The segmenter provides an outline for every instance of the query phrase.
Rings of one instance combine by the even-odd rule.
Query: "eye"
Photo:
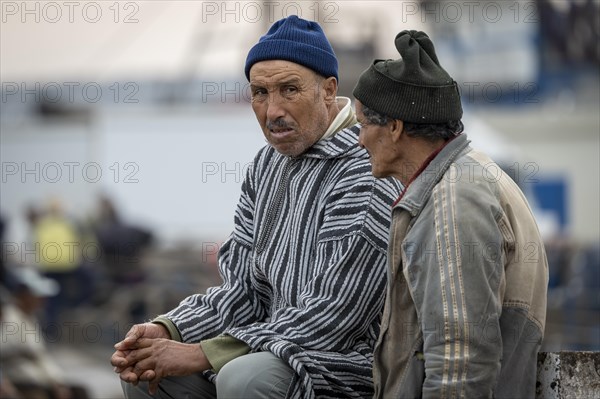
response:
[[[263,97],[267,95],[267,91],[265,88],[257,87],[256,88],[252,88],[252,97],[255,98],[259,98]]]
[[[292,97],[298,93],[298,89],[296,86],[290,85],[285,85],[287,86],[283,86],[281,90],[283,96],[288,97]]]

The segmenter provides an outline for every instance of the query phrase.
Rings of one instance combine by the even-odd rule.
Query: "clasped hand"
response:
[[[171,340],[168,331],[161,325],[150,323],[144,323],[132,327],[123,340],[114,345],[116,350],[111,358],[111,363],[114,367],[114,371],[119,374],[121,380],[136,385],[140,381],[149,381],[149,392],[152,396],[157,391],[160,380],[167,376],[184,376],[208,369],[210,366],[199,344],[188,344]]]

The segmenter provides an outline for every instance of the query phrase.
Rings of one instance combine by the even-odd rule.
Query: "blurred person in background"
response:
[[[319,25],[293,15],[276,22],[250,51],[246,59],[245,72],[251,86],[253,109],[269,145],[259,151],[243,183],[241,196],[235,216],[235,231],[221,249],[218,261],[224,284],[187,298],[175,309],[149,323],[134,326],[118,345],[111,361],[124,383],[127,398],[157,397],[254,398],[370,397],[373,393],[372,374],[372,350],[378,333],[385,288],[385,265],[390,206],[401,188],[396,181],[373,179],[367,153],[357,145],[359,129],[348,98],[337,97],[338,63],[332,48]]]
[[[67,309],[80,305],[85,302],[91,292],[91,278],[84,264],[82,253],[83,238],[80,230],[76,224],[65,215],[61,202],[57,199],[51,199],[46,212],[40,212],[31,207],[28,213],[28,218],[31,224],[32,236],[36,251],[36,265],[39,271],[47,277],[57,282],[60,288],[58,295],[53,296],[47,300],[43,322],[46,329],[59,323],[61,314]]]
[[[6,251],[4,239],[4,234],[6,230],[6,221],[4,217],[0,214],[0,286],[3,285],[6,279],[7,272],[6,271]]]
[[[22,397],[13,383],[6,375],[3,371],[3,365],[0,360],[0,399],[22,399]],[[5,280],[8,273],[5,269],[3,269],[2,278],[0,286],[0,324],[4,323],[3,313],[4,307],[11,303],[9,299],[10,295],[5,286]],[[2,325],[0,336],[1,339],[4,335],[5,327]]]
[[[40,327],[37,315],[44,304],[45,299],[56,295],[60,288],[55,281],[40,275],[33,267],[17,266],[7,271],[12,275],[11,299],[7,298],[6,292],[2,293],[3,298],[2,303],[1,321],[3,325],[0,346],[0,361],[2,372],[2,378],[9,382],[13,389],[12,395],[17,391],[22,398],[33,399],[84,399],[88,397],[86,390],[82,387],[68,384],[65,379],[63,370],[56,363],[46,347],[45,338]]]
[[[143,249],[151,244],[153,240],[153,234],[147,229],[127,223],[120,217],[112,200],[105,196],[101,196],[98,201],[98,217],[93,223],[93,230],[102,252],[102,259],[109,279],[117,285],[138,283],[145,278],[140,259],[140,254]]]
[[[471,148],[463,131],[461,102],[457,84],[440,65],[432,42],[424,32],[402,31],[394,39],[401,58],[396,60],[376,60],[360,77],[355,89],[357,119],[361,122],[360,143],[370,154],[373,173],[378,179],[394,175],[407,187],[393,207],[388,260],[389,280],[380,336],[375,349],[374,376],[375,398],[458,397],[535,398],[537,358],[545,326],[548,267],[542,239],[530,208],[523,194],[507,174],[490,177],[486,172],[488,168],[500,169],[488,156]]]
[[[94,300],[95,305],[122,306],[128,307],[127,312],[130,318],[129,322],[142,322],[148,319],[145,302],[137,298],[129,297],[130,303],[114,303],[114,290],[123,290],[130,292],[132,288],[141,287],[141,284],[146,282],[147,277],[143,261],[143,250],[149,247],[154,239],[153,233],[148,229],[128,223],[121,218],[113,201],[108,196],[100,196],[98,200],[98,215],[92,222],[91,228],[102,255],[98,267],[93,270],[97,278],[96,284],[98,288]],[[124,298],[118,298],[121,302]]]

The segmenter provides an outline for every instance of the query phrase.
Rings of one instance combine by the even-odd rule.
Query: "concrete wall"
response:
[[[538,357],[538,379],[536,389],[536,398],[552,399],[575,398],[600,398],[600,352],[541,352]]]

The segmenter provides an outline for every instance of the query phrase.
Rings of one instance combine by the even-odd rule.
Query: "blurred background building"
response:
[[[129,324],[168,310],[185,296],[217,283],[216,253],[233,226],[233,214],[244,175],[258,149],[266,143],[249,105],[249,89],[242,70],[247,51],[275,20],[293,14],[319,22],[329,37],[340,61],[340,95],[350,96],[357,77],[376,58],[398,58],[392,39],[403,29],[425,30],[433,38],[441,62],[459,84],[465,110],[465,130],[474,145],[488,152],[519,183],[533,207],[547,245],[551,273],[547,329],[543,350],[600,350],[600,50],[600,0],[358,1],[98,1],[66,2],[0,1],[0,134],[2,174],[0,208],[4,228],[2,258],[5,269],[59,259],[59,251],[70,251],[79,268],[76,280],[61,291],[76,296],[65,302],[61,321],[44,331],[65,365],[76,373],[111,373],[108,362],[111,345],[125,333]],[[67,247],[41,242],[39,220],[59,203],[64,220],[48,234],[71,238]],[[91,390],[96,397],[110,397],[119,391],[116,379],[109,375]],[[71,286],[84,287],[85,299],[72,292]],[[523,256],[533,256],[525,246]]]

